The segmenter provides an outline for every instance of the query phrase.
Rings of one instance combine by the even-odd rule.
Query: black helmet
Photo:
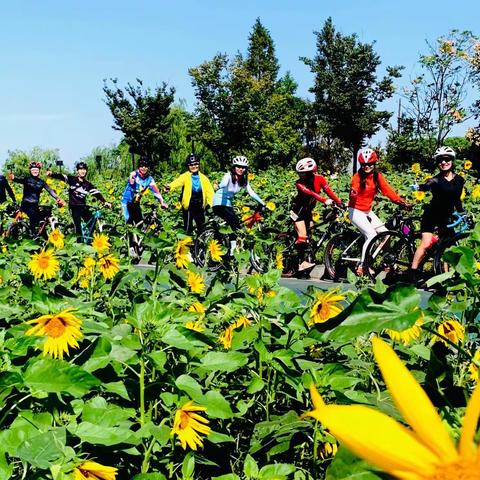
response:
[[[29,165],[29,169],[35,168],[40,169],[41,169],[42,165],[41,162],[36,161],[32,161]]]
[[[185,163],[187,167],[190,165],[195,164],[199,164],[200,162],[200,158],[197,154],[193,153],[190,153],[186,158]]]
[[[84,169],[88,170],[88,166],[86,162],[81,161],[76,164],[76,170],[78,171],[80,169]]]
[[[148,158],[145,156],[141,156],[138,162],[138,168],[143,167],[147,167],[148,169],[150,165],[149,164]]]

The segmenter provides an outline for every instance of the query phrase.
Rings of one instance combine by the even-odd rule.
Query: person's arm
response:
[[[47,173],[48,176],[53,179],[62,181],[66,183],[68,183],[69,179],[67,175],[60,173],[51,173],[49,174]]]
[[[461,197],[462,197],[462,193],[464,192],[464,188],[465,182],[463,178],[462,177],[458,177],[461,179],[461,183],[460,181],[461,188],[460,193],[455,202],[454,206],[456,211],[459,212],[464,212],[464,210]]]
[[[351,185],[349,197],[350,201],[355,202],[356,202],[360,189],[360,178],[358,174],[356,174],[352,176]]]
[[[318,201],[326,204],[327,198],[320,195],[312,190],[308,189],[306,186],[299,182],[296,182],[296,186],[297,190],[301,192],[314,198]]]
[[[321,177],[320,181],[321,186],[323,190],[330,198],[332,200],[338,205],[342,205],[342,201],[341,200],[333,191],[327,182],[325,178],[320,176]]]
[[[217,189],[224,188],[228,186],[231,176],[231,174],[227,172],[223,177]]]
[[[183,174],[181,175],[168,184],[169,190],[175,190],[179,188],[184,187],[185,181],[185,177]]]
[[[153,194],[157,199],[161,205],[161,206],[166,208],[168,206],[164,200],[153,178],[148,187]]]
[[[56,201],[57,205],[62,206],[62,207],[65,206],[65,201],[58,196],[46,183],[45,181],[43,187]]]
[[[437,182],[437,180],[434,176],[434,178],[432,178],[423,184],[419,185],[418,186],[418,191],[422,191],[427,192],[425,191],[430,191],[433,189]]]
[[[132,187],[135,183],[136,175],[137,175],[136,171],[132,171],[134,172],[131,172],[129,178],[128,182]]]
[[[16,199],[15,194],[8,181],[5,178],[5,187],[7,192],[11,198],[14,203],[16,203]]]
[[[206,201],[205,202],[207,206],[211,207],[213,204],[214,190],[212,185],[210,181],[205,175],[201,174],[201,179],[203,179],[203,183],[204,187],[203,188]]]
[[[89,193],[102,203],[102,205],[103,205],[107,204],[106,200],[103,196],[101,192],[92,184],[91,183],[87,183],[88,188],[87,189]]]
[[[265,204],[263,201],[253,189],[247,181],[247,183],[246,188],[247,192],[250,196],[252,198],[258,203],[262,205],[266,205]]]
[[[23,184],[25,183],[25,177],[17,177],[12,172],[9,176],[9,179],[14,182],[16,183]]]
[[[380,190],[383,194],[393,202],[398,204],[405,205],[407,202],[399,195],[395,191],[388,183],[381,173],[378,173],[378,182]]]

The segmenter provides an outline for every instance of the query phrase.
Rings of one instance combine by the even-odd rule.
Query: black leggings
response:
[[[82,240],[82,229],[81,224],[82,218],[86,224],[92,219],[92,215],[90,210],[87,205],[71,205],[69,206],[75,228],[75,232],[78,240],[80,243]]]
[[[143,221],[143,217],[140,203],[138,202],[128,202],[127,205],[129,216],[127,223],[128,224],[136,225]]]
[[[183,209],[182,211],[183,215],[184,227],[185,232],[189,234],[193,232],[193,223],[195,222],[196,227],[198,232],[205,223],[205,212],[202,205],[190,205],[188,209]]]
[[[239,219],[234,210],[233,207],[227,206],[213,206],[213,210],[214,214],[221,218],[226,222],[228,226],[230,226],[233,231],[239,230],[241,228],[241,224]]]
[[[39,209],[38,203],[25,203],[27,202],[21,204],[21,211],[25,213],[28,216],[30,225],[30,230],[32,237],[36,236],[39,224],[42,219]]]

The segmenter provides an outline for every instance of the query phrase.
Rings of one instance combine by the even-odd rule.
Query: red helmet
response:
[[[357,159],[360,164],[363,165],[371,165],[375,164],[378,160],[378,158],[377,153],[373,150],[369,148],[365,148],[365,149],[359,151],[357,155]]]
[[[29,164],[29,169],[30,169],[34,168],[41,169],[42,165],[41,162],[33,161]]]
[[[315,161],[311,158],[307,157],[302,159],[297,162],[296,166],[296,170],[298,173],[311,172],[316,172],[317,170],[317,165]]]

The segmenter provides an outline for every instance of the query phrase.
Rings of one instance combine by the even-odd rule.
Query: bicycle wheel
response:
[[[5,237],[15,240],[20,240],[24,238],[30,238],[30,231],[29,226],[27,222],[22,220],[18,220],[20,221],[15,221],[9,224],[7,228],[5,233]]]
[[[365,266],[368,276],[374,281],[381,279],[386,283],[391,284],[405,277],[413,259],[413,248],[404,235],[394,231],[385,231],[378,234],[372,239],[367,248],[365,259]]]
[[[354,272],[360,260],[361,256],[362,243],[360,235],[352,231],[346,231],[333,236],[327,243],[324,255],[325,267],[326,271],[332,280],[337,280],[346,279],[349,270]]]
[[[201,267],[207,267],[210,272],[215,272],[226,266],[226,258],[229,253],[230,243],[227,236],[217,231],[213,228],[209,228],[200,233],[196,239],[195,238],[193,253],[195,263]],[[211,249],[214,241],[220,247],[221,259],[216,259],[212,258]]]
[[[279,268],[281,266],[284,273],[292,270],[292,253],[295,257],[295,236],[288,232],[281,233],[271,230],[263,233],[256,238],[254,243],[250,252],[250,263],[253,269],[260,273],[265,273],[271,269]]]
[[[449,248],[459,245],[463,239],[467,238],[470,235],[467,233],[460,233],[451,238],[441,241],[441,243],[438,247],[435,253],[433,261],[433,270],[435,275],[446,273],[449,269],[449,265],[444,261],[443,257],[445,253]]]

